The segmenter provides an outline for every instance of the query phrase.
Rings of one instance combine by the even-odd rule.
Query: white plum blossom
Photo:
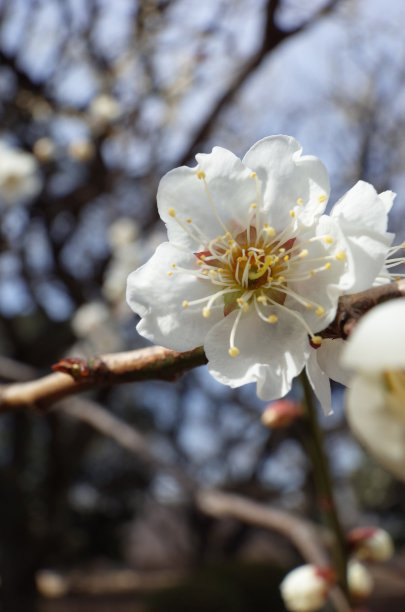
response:
[[[288,573],[280,584],[280,590],[286,609],[292,612],[313,612],[323,607],[327,599],[329,589],[334,580],[334,571],[328,568],[323,569],[311,564],[307,564],[298,567]]]
[[[342,355],[342,365],[355,371],[346,398],[346,408],[349,425],[356,436],[368,451],[388,470],[401,479],[405,481],[405,305],[405,298],[398,298],[375,307],[361,319],[347,342]]]
[[[241,160],[225,148],[215,147],[211,154],[197,154],[197,167],[178,167],[162,177],[157,194],[159,214],[166,224],[169,241],[160,245],[149,261],[128,277],[127,300],[132,309],[142,317],[137,328],[141,335],[156,343],[181,351],[204,345],[210,373],[221,382],[234,387],[256,381],[258,395],[266,400],[278,399],[289,391],[293,379],[309,361],[313,362],[322,339],[318,334],[334,319],[339,295],[368,282],[382,269],[391,235],[386,233],[386,216],[392,197],[389,193],[379,196],[368,183],[360,183],[338,203],[330,216],[324,215],[330,188],[326,169],[316,157],[301,155],[302,147],[291,137],[280,135],[266,138],[255,144]],[[311,367],[310,379],[320,399],[328,410],[325,375],[320,368]],[[362,233],[361,218],[368,209],[371,220],[364,220]]]
[[[9,205],[32,198],[37,195],[40,190],[42,185],[42,181],[39,174],[37,161],[33,155],[11,146],[4,142],[0,142],[0,202]]]

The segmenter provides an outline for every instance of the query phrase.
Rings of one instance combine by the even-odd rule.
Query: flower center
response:
[[[330,236],[315,236],[305,241],[300,241],[299,234],[305,229],[297,221],[302,200],[297,200],[298,210],[290,210],[291,221],[285,228],[278,232],[263,220],[266,214],[256,203],[250,204],[247,227],[243,228],[232,222],[238,228],[231,232],[222,221],[217,211],[203,172],[197,170],[197,177],[203,181],[206,196],[214,216],[223,229],[223,233],[213,239],[207,238],[189,217],[184,222],[177,217],[175,209],[171,208],[167,212],[200,247],[195,253],[196,266],[193,270],[180,269],[174,264],[168,274],[181,273],[192,274],[202,281],[209,282],[216,290],[206,297],[192,301],[184,300],[183,307],[202,306],[202,315],[207,319],[211,314],[212,309],[222,308],[224,317],[238,309],[230,335],[229,354],[234,358],[240,352],[235,343],[237,328],[243,314],[253,307],[258,317],[269,324],[276,324],[281,309],[297,319],[308,333],[312,346],[318,347],[323,339],[315,334],[299,310],[303,308],[314,311],[319,318],[325,314],[324,307],[295,290],[295,283],[307,280],[330,269],[333,260],[343,261],[346,253],[340,251],[334,254],[328,253],[320,257],[310,257],[311,246],[320,241],[329,247],[334,241]],[[260,185],[255,173],[250,176],[256,181],[258,202],[261,202]],[[287,296],[296,302],[298,309],[285,306]],[[324,195],[318,201],[324,202]]]

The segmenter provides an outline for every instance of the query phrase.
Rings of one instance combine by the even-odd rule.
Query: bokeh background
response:
[[[166,235],[157,214],[155,196],[160,177],[172,167],[193,163],[194,154],[221,145],[241,155],[261,137],[280,132],[295,136],[307,154],[318,155],[330,170],[333,203],[360,178],[372,183],[379,192],[390,188],[399,194],[389,222],[399,241],[405,240],[405,4],[400,0],[127,0],[1,0],[0,5],[0,375],[3,383],[29,379],[49,372],[51,365],[63,356],[90,356],[146,346],[135,330],[136,318],[125,303],[126,275],[144,262]],[[291,543],[276,533],[230,519],[208,518],[183,483],[229,491],[315,520],[317,516],[311,472],[298,427],[271,432],[260,424],[263,407],[251,386],[232,391],[210,379],[204,367],[184,375],[177,383],[152,382],[99,390],[40,415],[28,411],[0,416],[0,588],[4,612],[105,612],[195,612],[255,612],[283,609],[276,586],[287,570],[303,561]],[[385,526],[396,540],[398,555],[395,568],[377,578],[378,589],[370,610],[403,610],[405,591],[401,550],[405,542],[405,489],[367,456],[346,430],[342,388],[334,387],[334,416],[322,419],[342,518],[348,527],[370,523]],[[137,438],[132,448],[124,448],[110,427],[102,427],[105,410]]]

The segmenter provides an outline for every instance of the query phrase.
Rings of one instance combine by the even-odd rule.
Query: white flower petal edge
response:
[[[340,287],[345,294],[362,291],[372,286],[380,275],[394,235],[387,231],[388,213],[392,206],[395,196],[390,190],[377,195],[373,185],[360,181],[335,204],[328,219],[330,226],[328,231],[346,254],[348,263],[345,277],[340,279]],[[340,355],[344,343],[339,340],[326,340],[316,352],[316,357],[312,354],[308,360],[307,373],[313,389],[325,411],[330,411],[330,392],[328,378],[348,386],[351,374],[340,365]]]
[[[346,403],[347,418],[352,431],[369,452],[388,470],[397,477],[405,480],[405,357],[404,353],[405,339],[405,299],[398,298],[374,308],[362,318],[345,347],[342,356],[342,365],[355,369],[355,373],[347,394]]]

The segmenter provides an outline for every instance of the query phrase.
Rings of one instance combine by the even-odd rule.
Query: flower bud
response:
[[[329,588],[335,580],[335,574],[333,569],[329,568],[319,568],[310,564],[306,564],[295,569],[288,573],[280,584],[280,590],[286,609],[292,612],[313,612],[321,608],[326,602]]]
[[[349,562],[347,575],[349,591],[350,591],[351,595],[357,599],[365,599],[369,597],[374,587],[374,581],[369,571],[363,564],[358,561],[353,560]]]
[[[394,546],[391,537],[387,531],[377,527],[361,527],[351,530],[347,537],[348,542],[351,549],[357,558],[370,561],[383,562],[388,560],[393,556],[394,550]]]
[[[281,399],[267,405],[262,415],[261,420],[263,425],[270,428],[283,428],[288,426],[303,415],[303,408],[300,403],[286,399]]]

